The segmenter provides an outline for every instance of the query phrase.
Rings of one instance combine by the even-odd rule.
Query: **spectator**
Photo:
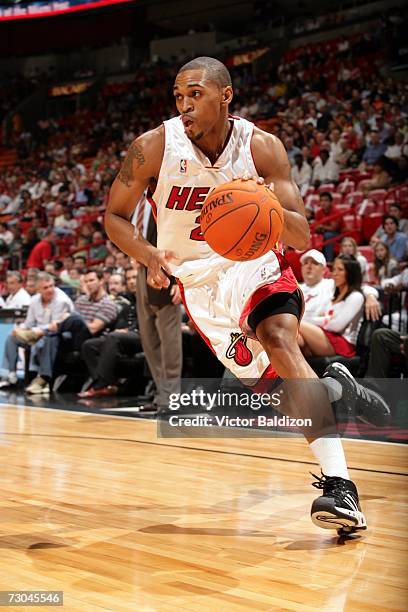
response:
[[[103,337],[86,340],[82,346],[81,355],[87,365],[92,381],[91,386],[77,395],[82,398],[91,398],[115,395],[118,391],[115,372],[118,359],[122,354],[132,355],[141,350],[141,345],[136,313],[137,269],[129,268],[125,271],[128,295],[131,299],[131,307],[128,313],[128,321],[125,327],[116,330]]]
[[[373,164],[373,171],[372,178],[365,181],[364,186],[368,191],[376,189],[382,189],[386,187],[390,184],[391,180],[391,176],[386,169],[386,165],[383,158],[379,158],[379,160]]]
[[[390,278],[396,274],[398,270],[398,261],[391,257],[389,246],[385,242],[379,241],[374,246],[374,263],[375,275],[377,280],[377,284],[381,286],[383,279]]]
[[[93,245],[90,249],[89,255],[91,260],[104,260],[108,254],[106,246],[104,243],[104,237],[102,231],[95,231],[92,236],[92,241]]]
[[[324,242],[333,238],[334,238],[339,234],[341,225],[341,217],[339,214],[338,218],[326,221],[325,218],[333,215],[338,214],[338,209],[333,204],[333,198],[331,192],[322,192],[320,195],[320,208],[316,211],[315,218],[315,224],[313,228],[315,232],[323,235]],[[332,262],[334,258],[334,242],[332,242],[323,246],[323,252],[328,262]]]
[[[364,299],[361,289],[361,269],[354,257],[339,255],[334,263],[332,272],[336,287],[333,301],[329,310],[318,319],[318,324],[311,324],[304,321],[300,322],[298,341],[303,353],[307,356],[327,356],[340,355],[346,357],[351,357],[355,355],[355,347],[358,329],[363,309]]]
[[[79,297],[75,302],[75,312],[60,322],[56,321],[48,326],[48,334],[44,336],[36,352],[35,359],[31,360],[30,370],[38,373],[31,384],[26,388],[26,392],[32,394],[48,393],[50,389],[50,382],[53,377],[54,366],[57,359],[59,350],[64,352],[80,350],[81,346],[87,339],[106,333],[117,317],[117,309],[114,303],[105,292],[103,285],[103,276],[100,270],[92,268],[85,273],[84,281],[87,293]]]
[[[363,280],[366,278],[368,264],[366,258],[358,252],[357,242],[351,237],[344,237],[341,242],[340,249],[340,253],[344,255],[354,256],[354,257],[358,262],[360,266]]]
[[[125,292],[126,290],[125,280],[123,275],[118,273],[113,273],[110,277],[108,283],[108,294],[114,297],[118,296],[120,294]]]
[[[0,383],[2,387],[17,384],[16,370],[19,346],[25,346],[33,345],[31,353],[31,360],[35,355],[36,343],[65,315],[73,312],[73,304],[66,294],[56,287],[53,278],[48,274],[44,272],[38,274],[37,283],[37,294],[32,297],[24,324],[16,326],[6,340],[3,362],[3,368],[9,373]]]
[[[402,210],[400,204],[394,203],[389,205],[388,214],[395,217],[398,221],[398,230],[403,233],[408,234],[408,218],[403,218],[402,214]]]
[[[398,231],[399,226],[397,218],[391,215],[384,215],[382,226],[385,233],[381,237],[381,241],[385,243],[389,248],[391,256],[396,259],[399,263],[406,262],[408,245],[408,236],[402,232]]]
[[[4,222],[0,222],[0,242],[3,242],[8,248],[12,242],[14,238],[14,236],[12,232],[8,229],[8,225]]]
[[[57,236],[53,229],[49,228],[46,232],[42,240],[39,241],[33,248],[28,258],[27,263],[27,268],[37,268],[43,270],[46,262],[50,260],[52,256],[52,244],[56,242]]]
[[[368,366],[364,377],[369,380],[364,382],[369,386],[384,394],[384,388],[386,381],[390,374],[390,369],[392,362],[393,356],[402,355],[405,362],[405,366],[408,372],[408,336],[402,334],[398,331],[392,329],[380,328],[375,330],[371,338]]]
[[[384,154],[386,149],[386,145],[380,141],[380,135],[377,129],[372,129],[370,135],[370,142],[367,146],[362,158],[364,163],[363,167],[360,169],[364,170],[367,165],[369,167],[374,165]]]
[[[402,158],[403,156],[408,154],[408,144],[404,144],[404,134],[398,130],[395,135],[390,137],[387,142],[387,147],[384,156],[390,159],[395,161]]]
[[[339,177],[339,165],[330,157],[329,153],[326,149],[322,149],[319,156],[315,160],[313,164],[313,168],[312,181],[314,186],[318,187],[322,184],[326,183],[337,182]]]
[[[299,188],[301,193],[302,197],[304,197],[311,183],[312,173],[312,169],[310,165],[303,158],[302,153],[297,153],[294,158],[294,164],[291,169],[292,177],[295,182]]]
[[[63,258],[63,267],[60,274],[60,278],[62,282],[67,283],[69,278],[69,274],[70,270],[72,270],[74,266],[74,260],[71,254]]]
[[[3,307],[18,309],[28,307],[31,302],[31,296],[23,286],[23,279],[21,273],[17,271],[8,271],[6,282],[8,294]]]
[[[287,137],[285,142],[285,146],[289,161],[292,166],[294,165],[295,161],[295,157],[300,154],[301,154],[301,149],[300,151],[299,147],[295,146],[293,142],[293,138],[289,137]]]
[[[398,220],[398,230],[408,235],[408,219],[402,217],[402,210],[400,205],[396,203],[393,203],[389,205],[387,214],[394,217]],[[375,243],[380,240],[384,237],[384,230],[382,224],[381,224],[373,235],[370,240],[370,243],[373,247]]]
[[[87,259],[86,256],[75,254],[74,257],[74,268],[78,271],[79,275],[83,273],[86,267],[86,263]]]

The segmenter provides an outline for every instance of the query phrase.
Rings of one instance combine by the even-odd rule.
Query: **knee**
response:
[[[266,344],[265,348],[270,352],[277,350],[281,350],[289,352],[299,348],[298,342],[292,336],[285,328],[275,327],[268,328],[266,336],[264,338],[264,344]]]
[[[386,337],[390,335],[391,330],[382,328],[381,328],[374,331],[372,336],[371,339],[371,346],[373,347],[382,345],[386,339]]]

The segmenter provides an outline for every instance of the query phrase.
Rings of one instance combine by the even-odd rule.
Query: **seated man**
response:
[[[324,242],[336,237],[340,233],[341,227],[341,218],[338,218],[327,221],[326,218],[338,213],[338,209],[333,204],[333,195],[329,192],[322,192],[320,195],[320,207],[315,214],[315,222],[314,231],[323,235]],[[332,262],[334,258],[334,242],[332,242],[323,247],[323,251],[328,261]]]
[[[103,279],[103,272],[98,269],[91,268],[84,274],[84,282],[87,294],[79,297],[75,302],[75,313],[67,317],[60,323],[56,322],[49,326],[47,335],[43,337],[36,353],[35,358],[30,365],[30,371],[37,371],[37,376],[27,388],[26,391],[31,394],[49,393],[49,382],[53,377],[54,366],[62,343],[65,352],[79,351],[82,345],[87,339],[106,333],[116,320],[117,316],[117,307],[110,297],[105,293]]]
[[[24,289],[22,276],[20,271],[7,271],[6,285],[7,285],[8,296],[4,301],[3,307],[11,309],[16,309],[28,307],[31,302],[31,295]]]
[[[127,297],[130,306],[126,309],[127,321],[121,323],[121,314],[118,318],[118,324],[123,326],[104,336],[87,340],[82,344],[81,355],[87,366],[93,382],[87,390],[77,394],[82,398],[91,398],[115,395],[118,390],[115,373],[117,359],[121,354],[132,355],[142,350],[137,321],[136,306],[137,277],[138,271],[133,268],[128,268],[125,272],[127,289],[128,289]]]
[[[26,318],[23,324],[16,327],[8,337],[6,341],[3,364],[3,368],[8,370],[8,375],[0,383],[3,387],[17,384],[17,376],[16,371],[19,346],[35,345],[30,358],[34,359],[37,347],[36,343],[64,317],[70,314],[74,309],[73,303],[65,293],[56,287],[52,276],[44,272],[40,272],[37,277],[37,293],[31,299]]]

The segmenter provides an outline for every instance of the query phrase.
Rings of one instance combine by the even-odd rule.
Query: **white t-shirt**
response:
[[[4,307],[9,308],[19,308],[28,307],[31,302],[31,296],[24,288],[20,288],[14,295],[10,295],[6,298]]]

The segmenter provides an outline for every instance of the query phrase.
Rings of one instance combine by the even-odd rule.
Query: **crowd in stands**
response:
[[[406,184],[408,151],[407,85],[381,75],[382,54],[378,38],[366,33],[292,49],[286,53],[278,67],[265,70],[256,77],[249,66],[232,68],[235,95],[232,113],[252,120],[281,139],[285,145],[292,168],[292,175],[304,198],[312,232],[312,246],[324,259],[319,262],[327,275],[326,260],[332,270],[334,281],[329,319],[325,324],[324,347],[338,333],[354,348],[360,318],[364,309],[364,299],[359,297],[361,284],[367,281],[379,289],[376,299],[393,291],[389,288],[405,289],[408,241],[408,188]],[[69,116],[43,118],[29,136],[21,134],[27,146],[18,148],[19,156],[14,166],[0,167],[0,280],[5,301],[14,295],[12,270],[23,270],[18,291],[24,288],[30,295],[29,281],[39,277],[38,296],[42,293],[41,284],[58,284],[73,301],[90,295],[85,282],[91,268],[102,293],[114,292],[109,283],[119,275],[122,287],[126,284],[124,276],[132,263],[107,240],[102,221],[110,186],[119,169],[128,146],[136,136],[175,114],[174,102],[165,83],[171,85],[176,66],[159,62],[142,64],[133,80],[102,85],[96,105],[90,110],[80,110]],[[302,336],[306,352],[311,351],[310,328]],[[46,386],[51,378],[49,373],[42,378]]]

